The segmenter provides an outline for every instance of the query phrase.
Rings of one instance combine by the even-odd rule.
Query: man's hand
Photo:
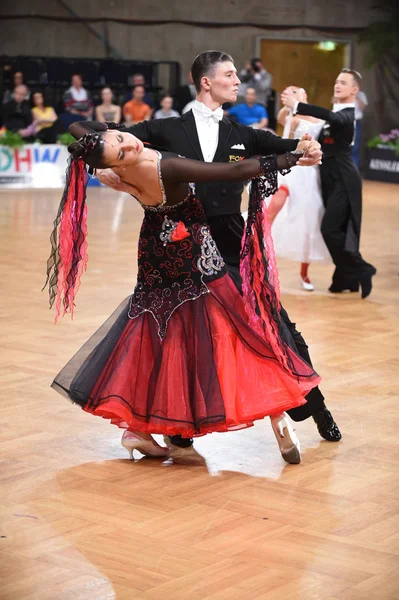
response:
[[[120,177],[111,169],[105,169],[101,170],[97,169],[96,171],[96,175],[100,182],[116,191],[123,192],[134,195],[136,197],[138,197],[138,192],[137,188],[127,183],[121,181]]]
[[[322,158],[321,146],[317,141],[313,140],[309,134],[305,134],[297,146],[296,150],[301,151],[305,153],[303,157],[301,157],[297,163],[298,166],[311,166],[321,164]]]
[[[293,110],[297,101],[296,97],[292,90],[290,88],[286,88],[282,93],[281,96],[281,100],[284,105],[292,109]]]

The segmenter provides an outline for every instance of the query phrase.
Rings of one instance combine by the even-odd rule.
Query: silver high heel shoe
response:
[[[148,440],[143,438],[136,433],[126,430],[125,431],[122,437],[121,444],[129,453],[131,459],[133,459],[133,451],[137,450],[144,455],[148,457],[158,458],[167,457],[167,453],[168,449],[159,445],[154,439]]]
[[[299,441],[288,419],[287,413],[282,413],[282,414],[270,417],[273,430],[275,434],[280,450],[282,456],[285,461],[290,464],[297,464],[301,463],[300,445]]]

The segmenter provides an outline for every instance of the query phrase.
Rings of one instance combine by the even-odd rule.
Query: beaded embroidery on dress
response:
[[[200,201],[195,196],[194,185],[188,187],[188,195],[184,201],[172,206],[167,206],[163,203],[158,207],[146,208],[140,235],[138,254],[138,280],[130,302],[129,318],[134,319],[147,310],[157,322],[160,339],[165,339],[168,322],[172,314],[182,303],[196,299],[200,296],[209,292],[206,282],[208,278],[221,276],[225,273],[223,260],[210,233]],[[184,237],[175,235],[179,226],[184,229]],[[161,190],[165,193],[160,170],[158,168]]]

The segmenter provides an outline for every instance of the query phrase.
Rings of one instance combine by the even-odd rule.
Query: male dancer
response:
[[[320,169],[324,204],[326,209],[321,226],[321,231],[336,268],[329,291],[333,293],[339,293],[346,290],[357,292],[360,284],[362,298],[366,298],[372,290],[372,277],[376,272],[375,267],[364,260],[359,251],[362,203],[362,184],[360,175],[352,157],[352,149],[355,127],[355,99],[361,85],[361,75],[356,71],[349,69],[343,69],[335,81],[334,90],[335,103],[332,111],[321,107],[298,102],[290,88],[286,89],[281,96],[283,104],[292,109],[294,114],[309,115],[326,121],[326,125],[320,137],[324,156]]]
[[[197,91],[197,99],[192,110],[179,118],[143,122],[127,130],[143,141],[162,147],[191,159],[226,162],[240,160],[255,155],[277,154],[295,150],[299,140],[282,139],[266,131],[257,130],[237,124],[223,117],[222,103],[236,101],[239,82],[231,55],[209,50],[197,56],[192,66],[192,75]],[[242,235],[244,230],[244,221],[240,212],[242,184],[235,182],[196,183],[196,191],[203,204],[214,239],[232,275],[240,285],[239,267]],[[328,441],[337,441],[342,438],[339,430],[325,404],[323,394],[315,387],[307,396],[307,403],[301,407],[288,412],[295,422],[313,416],[321,436]],[[306,342],[290,320],[285,310],[281,306],[281,317],[288,329],[287,334],[299,355],[311,364]],[[101,182],[119,191],[132,192],[130,188],[121,183],[118,176],[108,169],[96,173]],[[319,164],[321,157],[318,144],[311,141],[307,158],[301,158],[301,165]],[[171,442],[180,448],[192,446],[192,441],[174,437]]]

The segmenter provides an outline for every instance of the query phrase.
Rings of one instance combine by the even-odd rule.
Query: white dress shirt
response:
[[[219,132],[219,122],[223,117],[223,111],[221,107],[214,111],[210,109],[205,105],[199,101],[195,100],[193,104],[192,109],[195,121],[201,149],[205,162],[212,162],[214,158],[218,144]]]

